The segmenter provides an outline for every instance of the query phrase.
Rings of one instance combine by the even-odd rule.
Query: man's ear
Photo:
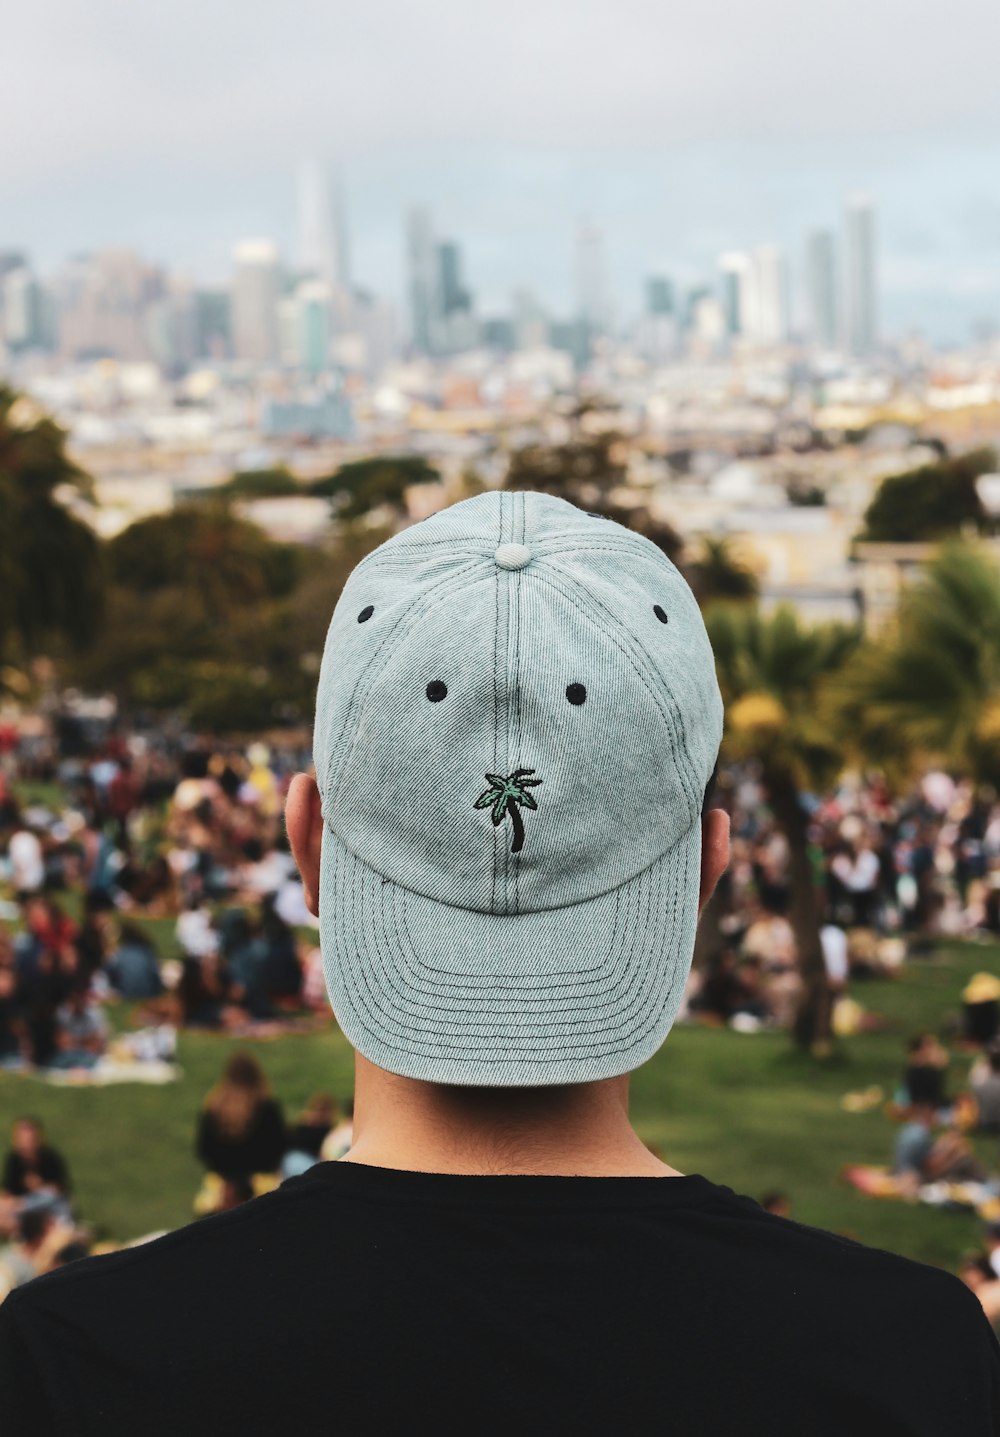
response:
[[[303,884],[306,904],[312,914],[319,916],[319,880],[323,823],[320,795],[314,778],[305,774],[298,774],[292,779],[286,800],[285,819],[289,841]]]
[[[703,909],[712,895],[718,882],[728,865],[730,856],[730,818],[724,809],[708,809],[702,819],[702,844],[699,912]]]

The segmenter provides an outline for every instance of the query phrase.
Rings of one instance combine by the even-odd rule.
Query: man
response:
[[[652,543],[548,496],[487,493],[390,539],[354,571],[334,612],[318,688],[314,780],[300,775],[288,795],[287,826],[310,906],[319,915],[328,987],[342,1029],[358,1053],[354,1137],[344,1161],[320,1164],[271,1195],[132,1251],[77,1264],[20,1290],[0,1311],[0,1391],[11,1412],[4,1432],[208,1434],[302,1431],[460,1433],[887,1434],[976,1437],[1000,1430],[1000,1357],[977,1299],[950,1275],[778,1217],[699,1174],[683,1175],[648,1151],[628,1123],[628,1074],[656,1052],[671,1026],[686,983],[698,910],[728,862],[727,816],[703,805],[720,742],[723,715],[706,633],[689,588]]]

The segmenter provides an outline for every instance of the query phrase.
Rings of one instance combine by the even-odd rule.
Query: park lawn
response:
[[[659,1054],[634,1076],[632,1114],[640,1134],[664,1159],[685,1173],[698,1172],[757,1198],[773,1187],[788,1192],[794,1218],[953,1270],[977,1238],[978,1221],[970,1214],[863,1197],[844,1185],[837,1174],[845,1162],[886,1162],[897,1129],[880,1108],[854,1115],[839,1107],[842,1093],[878,1083],[890,1097],[902,1070],[904,1039],[922,1025],[949,1037],[957,1020],[961,989],[971,973],[985,968],[1000,972],[1000,945],[956,943],[910,963],[901,978],[854,985],[857,1000],[892,1019],[889,1030],[844,1039],[833,1058],[821,1063],[797,1053],[784,1033],[744,1034],[692,1025],[676,1028]],[[342,1098],[351,1093],[351,1051],[333,1023],[326,1031],[252,1043],[192,1031],[179,1037],[180,1082],[162,1087],[54,1088],[22,1075],[0,1074],[0,1132],[22,1111],[38,1114],[72,1166],[80,1213],[103,1235],[120,1240],[187,1222],[201,1174],[191,1147],[198,1107],[229,1051],[240,1045],[257,1051],[288,1114],[293,1117],[311,1092],[323,1088]],[[956,1053],[949,1076],[953,1090],[963,1085],[970,1058]],[[996,1141],[979,1139],[976,1148],[992,1168],[997,1165]],[[156,925],[162,953],[169,949],[167,923]]]

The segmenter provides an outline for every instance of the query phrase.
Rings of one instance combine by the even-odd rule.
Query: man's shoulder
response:
[[[751,1226],[744,1249],[796,1283],[795,1292],[818,1303],[835,1302],[841,1292],[849,1296],[858,1322],[878,1323],[889,1311],[897,1315],[907,1304],[926,1321],[929,1311],[944,1322],[962,1316],[981,1325],[983,1317],[981,1305],[964,1283],[946,1270],[863,1242],[852,1236],[772,1214],[750,1197],[722,1188],[730,1214]]]
[[[48,1314],[91,1311],[113,1293],[115,1303],[128,1305],[130,1292],[142,1307],[174,1287],[189,1294],[194,1280],[201,1291],[226,1281],[227,1277],[248,1267],[269,1265],[273,1255],[281,1249],[283,1237],[293,1226],[301,1238],[310,1227],[308,1193],[292,1182],[223,1214],[210,1216],[113,1252],[85,1258],[35,1279],[12,1294],[16,1313],[43,1319]]]

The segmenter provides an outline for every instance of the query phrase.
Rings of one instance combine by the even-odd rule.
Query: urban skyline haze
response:
[[[236,12],[227,0],[180,0],[166,12],[96,0],[82,13],[67,0],[44,0],[11,15],[0,60],[0,82],[16,143],[0,155],[0,245],[27,250],[43,269],[75,252],[122,244],[210,283],[227,277],[233,243],[248,235],[272,236],[289,259],[295,258],[295,166],[304,154],[336,158],[349,196],[353,279],[403,304],[407,290],[401,216],[413,204],[427,204],[445,234],[461,236],[470,277],[486,310],[503,308],[516,285],[529,284],[553,311],[569,312],[575,293],[573,238],[580,221],[599,226],[606,239],[610,287],[620,303],[638,303],[645,276],[662,272],[696,284],[724,250],[776,242],[797,255],[805,231],[838,225],[840,197],[859,189],[875,195],[879,206],[882,303],[888,331],[920,326],[936,339],[963,342],[973,321],[1000,315],[1000,186],[996,179],[1000,99],[993,75],[1000,7],[964,0],[950,6],[947,26],[893,0],[851,0],[820,12],[777,0],[746,9],[722,0],[675,12],[646,0],[490,7],[441,0],[416,8],[385,0],[358,7],[293,0],[279,11]]]

